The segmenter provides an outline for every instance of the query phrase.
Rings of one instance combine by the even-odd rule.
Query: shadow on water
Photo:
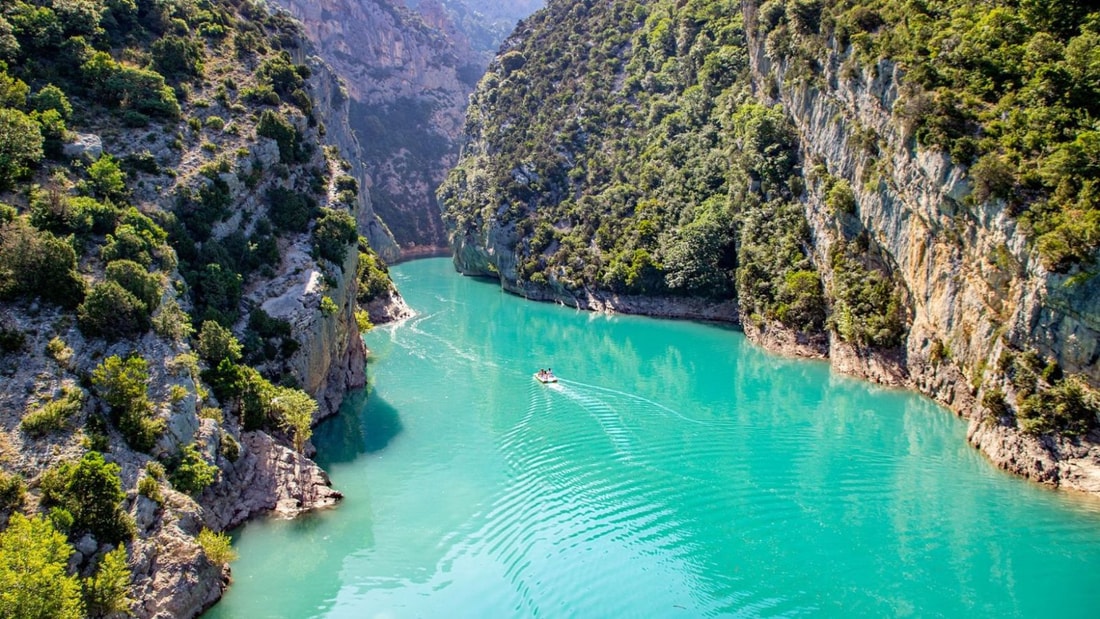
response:
[[[363,390],[347,397],[336,415],[317,426],[314,433],[313,442],[318,448],[318,462],[323,468],[335,464],[352,462],[361,455],[375,453],[387,447],[393,439],[402,432],[403,427],[398,410],[369,390]]]

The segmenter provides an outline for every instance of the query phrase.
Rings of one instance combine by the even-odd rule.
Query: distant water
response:
[[[370,333],[370,392],[348,402],[342,414],[316,430],[320,459],[347,498],[337,509],[297,520],[250,523],[235,536],[240,558],[229,593],[206,618],[543,617],[551,618],[832,616],[837,617],[1100,617],[1100,502],[1048,490],[997,470],[964,442],[965,423],[925,399],[838,376],[824,363],[775,358],[750,345],[740,332],[720,326],[622,316],[606,317],[511,297],[494,284],[455,275],[446,258],[403,263],[392,272],[417,317]],[[550,387],[532,380],[532,372],[550,365],[563,381]]]

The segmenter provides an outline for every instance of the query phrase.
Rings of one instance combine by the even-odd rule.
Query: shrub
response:
[[[81,208],[81,204],[70,198],[59,187],[51,187],[44,190],[36,187],[31,189],[31,197],[29,207],[30,222],[37,228],[59,234],[66,234],[73,233],[82,234],[91,230],[93,226],[91,214]]]
[[[105,154],[90,165],[87,169],[90,185],[95,197],[108,200],[117,203],[126,199],[127,195],[124,172],[120,169],[117,159],[112,156]]]
[[[358,329],[361,334],[366,333],[374,327],[370,319],[369,312],[360,309],[355,311],[355,317]]]
[[[998,419],[1009,416],[1010,411],[1006,401],[1004,392],[998,389],[990,389],[983,394],[982,405],[987,409],[994,419]]]
[[[121,545],[104,555],[98,563],[95,574],[84,581],[84,598],[91,617],[104,617],[128,614],[133,601],[129,598],[131,573],[128,567],[126,546]]]
[[[1017,420],[1024,431],[1031,434],[1042,434],[1056,432],[1071,436],[1083,435],[1100,424],[1100,397],[1088,387],[1082,379],[1072,375],[1051,387],[1026,396],[1018,405]]]
[[[32,411],[23,417],[20,426],[23,431],[30,436],[40,438],[54,432],[61,431],[68,425],[69,421],[79,413],[84,403],[84,392],[78,389],[65,389],[60,399],[48,402],[42,407]]]
[[[303,72],[308,76],[308,68],[302,67],[305,71],[300,72],[291,62],[289,54],[282,52],[278,55],[267,59],[261,64],[258,73],[259,77],[267,82],[277,92],[286,98],[293,92],[300,89],[304,86]]]
[[[305,442],[311,437],[313,416],[318,407],[317,402],[308,394],[298,389],[283,387],[275,387],[269,403],[271,417],[279,429],[289,434],[293,442],[294,448],[299,452],[303,451]]]
[[[200,42],[189,38],[173,35],[169,35],[155,41],[151,48],[154,68],[161,74],[169,78],[182,79],[201,76],[203,71],[202,55],[202,47]]]
[[[849,253],[856,249],[838,241],[831,249],[831,256],[833,275],[833,293],[835,302],[832,319],[837,333],[844,341],[861,346],[893,347],[902,344],[906,329],[906,312],[898,285],[890,276],[879,270],[869,268]]]
[[[67,120],[71,117],[73,109],[65,93],[59,88],[52,84],[47,84],[31,97],[29,103],[34,110],[41,112],[52,110],[56,111],[62,119]]]
[[[152,327],[157,334],[176,342],[181,342],[185,340],[192,334],[194,330],[191,324],[191,316],[184,312],[175,298],[170,297],[161,305],[159,309],[151,318]]]
[[[348,212],[331,209],[322,209],[321,215],[317,220],[313,232],[313,240],[315,256],[335,263],[342,269],[350,245],[356,242],[358,237],[355,219]]]
[[[356,179],[349,175],[339,175],[335,181],[335,187],[338,192],[348,191],[355,195],[358,195],[359,189],[358,183]]]
[[[112,415],[130,446],[140,451],[150,451],[164,428],[164,421],[153,417],[154,410],[147,393],[147,384],[149,379],[147,362],[141,357],[135,355],[124,360],[115,354],[105,360],[92,372],[92,382],[99,394],[111,408]]]
[[[19,110],[7,108],[0,108],[0,189],[10,188],[14,182],[25,176],[31,167],[37,166],[44,156],[43,145],[43,137],[38,124],[31,118]]]
[[[230,330],[216,322],[208,320],[202,324],[199,334],[199,340],[196,347],[200,357],[212,367],[217,367],[224,359],[234,364],[240,361],[242,349],[240,344]]]
[[[164,77],[153,71],[122,65],[112,59],[108,53],[100,51],[91,55],[81,67],[81,73],[93,96],[101,102],[109,106],[118,107],[125,101],[134,111],[139,113],[174,120],[180,117],[180,107],[173,90],[165,84]]]
[[[108,264],[106,268],[106,279],[118,284],[144,304],[148,311],[152,311],[159,307],[163,287],[161,277],[156,273],[150,273],[142,265],[130,260],[116,260]]]
[[[21,477],[16,474],[10,474],[0,469],[0,512],[17,511],[22,507],[26,490],[25,485]]]
[[[280,154],[280,161],[285,164],[302,163],[308,160],[309,156],[302,142],[301,133],[285,117],[271,110],[264,110],[260,117],[256,131],[258,136],[274,139],[278,143]]]
[[[153,252],[156,246],[131,226],[123,224],[116,227],[115,232],[107,235],[106,241],[101,250],[101,257],[108,262],[119,260],[129,260],[137,262],[146,267],[151,265],[153,261]]]
[[[174,467],[169,467],[172,469],[169,478],[174,488],[181,492],[193,495],[199,494],[216,479],[219,469],[214,465],[207,463],[194,443],[183,446]]]
[[[38,516],[28,518],[20,514],[14,514],[7,528],[0,533],[0,583],[4,583],[4,595],[0,596],[0,616],[30,619],[79,619],[85,615],[77,577],[68,573],[67,565],[72,551],[63,534],[57,531],[48,519]]]
[[[220,452],[225,458],[231,462],[235,462],[239,459],[240,453],[240,445],[236,439],[230,434],[223,431],[220,436]]]
[[[69,512],[73,519],[73,536],[89,532],[101,543],[117,544],[131,539],[133,535],[133,524],[120,506],[126,495],[122,489],[119,474],[121,469],[117,463],[107,463],[99,452],[92,451],[87,453],[77,462],[64,462],[44,474],[41,483],[44,501],[50,505],[59,507]]]
[[[67,131],[66,122],[56,110],[47,110],[43,112],[34,112],[29,116],[38,124],[43,140],[43,153],[45,157],[52,159],[62,159],[64,142]]]
[[[163,494],[161,492],[159,484],[156,479],[148,475],[143,475],[138,482],[138,492],[142,495],[159,504],[162,504],[164,500]]]
[[[0,353],[14,353],[20,351],[23,347],[26,341],[26,337],[24,333],[16,328],[10,327],[0,323]]]
[[[264,84],[256,85],[258,86],[245,88],[241,90],[241,98],[247,102],[256,104],[276,106],[281,103],[281,98],[270,85]]]
[[[856,205],[854,193],[849,182],[845,179],[838,179],[829,190],[825,201],[830,213],[835,216],[855,214],[856,209]]]
[[[151,325],[148,306],[132,293],[115,281],[107,281],[94,286],[83,303],[78,309],[78,323],[82,332],[89,336],[113,340],[141,335],[149,329]]]
[[[197,543],[201,546],[206,557],[214,564],[222,565],[237,560],[237,553],[232,549],[230,537],[223,533],[216,533],[204,527],[200,532],[196,539]]]
[[[292,232],[303,232],[307,230],[309,222],[314,216],[318,205],[310,195],[279,187],[272,187],[267,194],[269,205],[269,218],[277,229]]]
[[[84,297],[84,281],[76,270],[76,253],[72,246],[48,232],[35,230],[21,217],[7,224],[0,224],[0,299],[21,296],[38,297],[66,308],[73,308],[80,304]]]

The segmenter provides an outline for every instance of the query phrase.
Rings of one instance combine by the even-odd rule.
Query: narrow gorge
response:
[[[661,601],[684,611],[702,587],[726,610],[743,610],[742,590],[722,578],[742,563],[724,554],[734,536],[762,574],[775,567],[755,545],[782,533],[788,516],[844,552],[850,538],[817,526],[814,492],[829,485],[837,522],[874,538],[853,505],[887,510],[855,463],[842,471],[861,484],[851,494],[828,476],[848,437],[864,437],[859,461],[883,464],[872,483],[903,504],[925,488],[889,478],[894,465],[911,477],[950,461],[1022,530],[1049,512],[1059,540],[1081,540],[1061,574],[1087,574],[1100,546],[1082,524],[1100,487],[1100,17],[1089,3],[1024,0],[911,2],[811,0],[12,0],[0,8],[0,591],[0,616],[187,618],[205,613],[228,591],[242,524],[271,515],[307,528],[330,526],[345,492],[356,493],[355,519],[338,527],[347,548],[317,555],[325,590],[359,591],[361,573],[340,581],[345,558],[412,608],[452,612],[450,594],[484,609],[614,609],[637,583],[598,588],[592,542],[606,543],[622,571],[656,556],[644,579],[683,563]],[[925,445],[914,418],[943,411],[913,394],[862,391],[866,385],[741,345],[740,334],[709,323],[731,324],[768,352],[826,361],[840,373],[921,393],[967,420],[966,440],[997,466],[1032,481],[1084,493],[1078,512],[1032,488],[1020,507],[964,455],[935,456],[960,429],[936,422]],[[381,467],[387,514],[371,514],[372,479],[344,466],[400,437],[405,422],[415,468]],[[952,510],[949,530],[921,511],[929,548],[977,521],[987,525],[990,574],[1003,568],[988,512]],[[436,259],[394,269],[428,310],[399,328],[372,329],[414,316],[391,277],[388,264],[444,254],[467,279],[449,280]],[[366,338],[402,360],[384,359],[407,414],[368,386]],[[545,390],[523,364],[570,362],[577,375]],[[813,379],[792,411],[768,411],[777,398],[797,397],[774,368]],[[785,600],[794,614],[822,611],[831,583]],[[423,554],[416,564],[374,540],[372,524]],[[707,504],[713,496],[765,535],[742,534]],[[660,335],[641,317],[617,324],[612,314],[681,318]],[[704,470],[719,452],[730,461],[685,485],[680,463]],[[520,303],[500,292],[594,312],[583,320],[559,307]],[[474,558],[461,586],[447,590],[451,568]],[[920,591],[874,602],[899,613]],[[644,382],[642,389],[600,382],[617,372]],[[1023,606],[997,599],[996,609],[1034,608],[1041,596],[1029,589]],[[739,440],[753,445],[751,466],[733,456]],[[978,588],[993,598],[1003,583],[995,574]],[[550,557],[566,558],[592,572],[562,570]],[[912,457],[891,460],[877,451],[879,442]],[[875,406],[902,411],[878,427]],[[559,596],[583,588],[598,590],[556,606]],[[903,519],[897,557],[912,551]],[[1006,560],[1044,555],[1014,547]],[[525,556],[547,538],[555,548]],[[486,564],[504,576],[481,580]]]

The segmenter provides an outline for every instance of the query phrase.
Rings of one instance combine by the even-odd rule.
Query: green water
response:
[[[236,536],[235,583],[206,618],[321,617],[656,617],[859,616],[1096,617],[1100,611],[1100,504],[1074,495],[1049,491],[996,470],[965,442],[965,423],[917,395],[883,389],[833,374],[825,363],[781,359],[761,352],[733,330],[719,326],[622,316],[606,317],[517,299],[490,283],[457,276],[445,258],[401,264],[392,273],[417,317],[370,332],[370,392],[348,402],[343,413],[316,430],[319,458],[347,499],[336,509],[297,520],[247,524]],[[531,373],[549,364],[563,381],[544,387]]]

